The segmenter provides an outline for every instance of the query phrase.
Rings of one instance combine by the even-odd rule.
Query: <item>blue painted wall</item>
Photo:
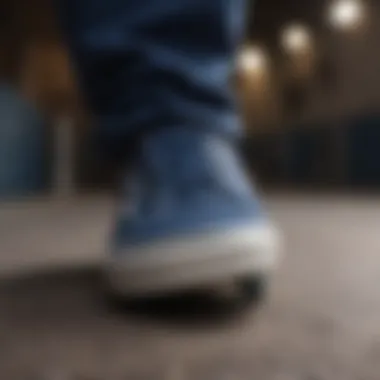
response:
[[[321,153],[322,155],[321,144],[324,139],[328,138],[328,135],[324,126],[318,127],[303,126],[293,129],[287,133],[287,166],[288,178],[290,182],[298,184],[306,184],[311,183],[316,180],[318,166],[322,160]]]
[[[380,185],[380,115],[371,115],[357,118],[347,126],[347,168],[348,180],[351,185],[366,186]]]
[[[16,197],[36,194],[46,189],[48,185],[47,140],[43,121],[36,111],[9,88],[1,85],[0,90],[0,199],[11,197]]]

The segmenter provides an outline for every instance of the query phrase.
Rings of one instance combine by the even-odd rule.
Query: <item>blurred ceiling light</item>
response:
[[[345,29],[353,28],[359,25],[363,19],[364,15],[364,8],[361,0],[335,0],[332,4],[329,10],[329,20],[334,27]]]
[[[287,27],[283,30],[281,38],[282,42],[283,49],[288,52],[293,53],[304,52],[302,51],[308,50],[311,44],[311,35],[309,31],[305,26],[298,24],[294,24]]]
[[[267,65],[267,60],[266,56],[264,52],[260,47],[257,46],[245,47],[240,54],[238,61],[239,68],[244,72],[249,73],[260,73],[264,71]]]

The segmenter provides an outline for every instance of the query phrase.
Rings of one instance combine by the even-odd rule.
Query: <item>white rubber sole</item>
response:
[[[151,245],[138,246],[129,248],[124,252],[117,255],[112,255],[106,270],[106,276],[113,292],[122,295],[138,295],[169,291],[174,291],[186,288],[194,288],[205,287],[236,278],[258,274],[269,275],[275,268],[278,262],[281,243],[278,233],[275,228],[269,225],[252,224],[232,230],[222,231],[211,231],[200,236],[165,241]]]

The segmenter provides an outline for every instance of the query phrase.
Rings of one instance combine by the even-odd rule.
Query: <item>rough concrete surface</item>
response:
[[[273,283],[267,304],[261,308],[235,309],[227,303],[202,295],[186,295],[126,307],[123,311],[107,308],[103,297],[101,276],[98,269],[112,212],[112,204],[106,199],[85,199],[14,203],[0,206],[0,379],[103,380],[228,380],[379,380],[380,373],[380,200],[367,198],[295,196],[268,197],[269,209],[286,235],[287,253]]]

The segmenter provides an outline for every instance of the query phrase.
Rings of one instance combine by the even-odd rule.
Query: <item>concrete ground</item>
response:
[[[96,198],[54,201],[12,203],[0,206],[0,378],[6,380],[21,379],[72,380],[246,380],[379,380],[380,373],[380,199],[331,196],[327,197],[284,195],[268,198],[269,210],[284,230],[287,241],[287,254],[273,283],[269,300],[265,307],[236,310],[225,303],[194,295],[127,307],[123,310],[113,311],[105,306],[98,266],[102,259],[109,220],[112,216],[112,205],[109,200]]]

